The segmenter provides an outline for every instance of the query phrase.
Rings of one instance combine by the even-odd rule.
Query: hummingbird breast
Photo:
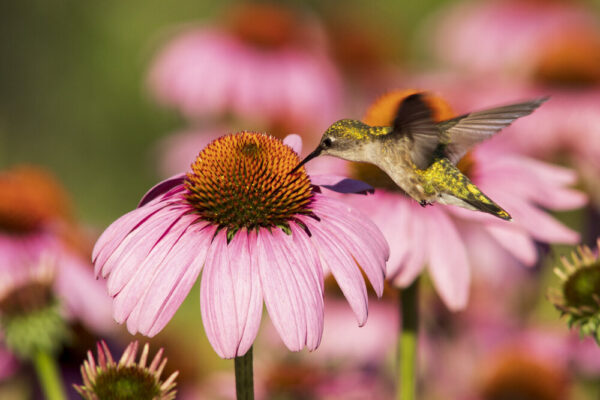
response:
[[[411,144],[409,138],[402,138],[395,140],[386,140],[382,141],[376,154],[371,154],[371,162],[380,168],[408,195],[417,201],[433,202],[436,196],[435,191],[428,190],[424,177],[413,162],[411,156]]]

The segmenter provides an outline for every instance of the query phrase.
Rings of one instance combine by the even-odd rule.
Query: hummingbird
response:
[[[392,126],[371,126],[357,120],[343,119],[332,124],[324,133],[317,148],[302,160],[290,173],[294,173],[309,160],[321,155],[330,155],[350,161],[371,163],[382,170],[408,195],[425,207],[434,203],[454,205],[468,209],[485,212],[505,220],[511,220],[510,214],[484,194],[456,165],[471,147],[491,137],[517,119],[530,114],[549,98],[546,97],[470,113],[439,122],[434,122],[432,110],[426,102],[424,93],[416,93],[405,98],[398,107]]]

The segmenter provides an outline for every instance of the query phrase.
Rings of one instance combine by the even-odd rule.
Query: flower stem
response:
[[[55,359],[48,352],[42,351],[38,351],[33,357],[33,363],[43,392],[47,400],[65,400],[66,398],[60,375],[59,369]]]
[[[235,358],[235,368],[236,390],[237,400],[254,400],[253,369],[253,350],[251,346],[245,355]]]
[[[399,333],[397,358],[398,374],[397,383],[396,400],[412,400],[416,399],[417,376],[416,376],[418,328],[419,321],[418,312],[418,289],[419,281],[418,278],[408,287],[399,291],[400,304],[401,332]]]

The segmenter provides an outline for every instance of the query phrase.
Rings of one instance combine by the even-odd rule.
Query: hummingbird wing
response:
[[[455,165],[471,147],[478,143],[490,138],[496,133],[508,126],[515,120],[519,118],[530,114],[549,98],[545,97],[524,102],[476,112],[469,113],[455,118],[440,122],[438,126],[442,132],[444,132],[442,141],[447,141],[445,153],[449,160]]]
[[[425,102],[421,93],[416,93],[405,98],[399,106],[393,124],[393,130],[388,135],[398,135],[405,136],[412,140],[413,144],[411,151],[412,160],[419,169],[426,169],[431,163],[433,159],[433,154],[440,142],[440,130],[436,125],[432,117],[432,110]]]

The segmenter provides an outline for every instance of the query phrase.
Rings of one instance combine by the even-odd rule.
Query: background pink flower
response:
[[[316,128],[323,127],[338,113],[341,97],[341,83],[337,71],[325,54],[322,33],[315,20],[274,4],[268,5],[247,5],[235,7],[228,20],[230,27],[209,26],[187,29],[177,36],[160,51],[150,71],[149,82],[152,91],[161,103],[175,107],[192,120],[209,116],[232,114],[243,119],[260,123],[264,126],[277,122],[292,127]]]
[[[110,308],[110,297],[105,294],[105,283],[94,279],[92,265],[85,258],[85,238],[72,219],[66,193],[48,172],[33,166],[21,166],[0,173],[0,189],[4,193],[0,202],[0,274],[4,280],[20,281],[29,277],[33,271],[48,259],[55,279],[53,284],[56,296],[62,301],[63,311],[66,317],[81,321],[89,328],[96,332],[106,333],[114,329]]]
[[[435,51],[443,61],[466,72],[470,72],[526,78],[536,75],[539,79],[544,79],[549,75],[563,79],[569,79],[573,73],[586,75],[586,79],[596,79],[600,77],[600,72],[596,70],[600,64],[600,59],[597,53],[600,48],[600,25],[589,10],[576,2],[563,2],[557,1],[543,2],[532,0],[497,0],[482,2],[464,2],[453,4],[438,21],[431,23],[437,25],[435,40]]]

